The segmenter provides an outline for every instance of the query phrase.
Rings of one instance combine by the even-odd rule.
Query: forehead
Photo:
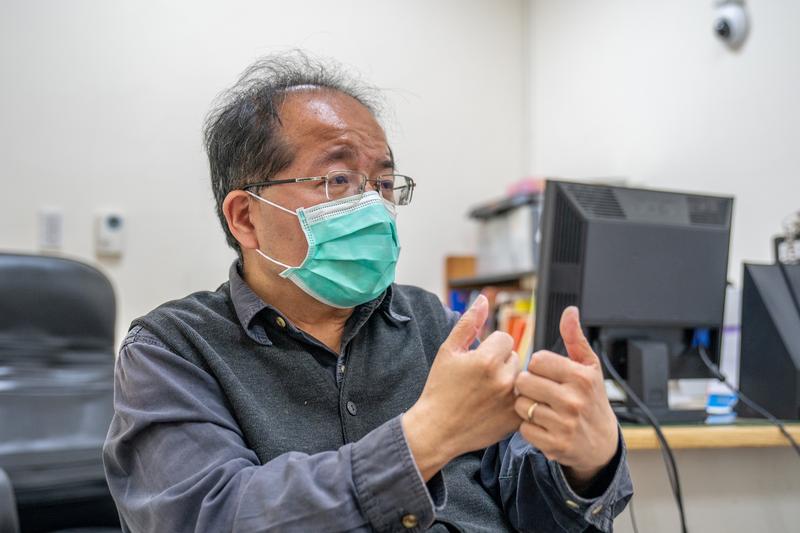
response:
[[[302,151],[318,151],[334,145],[343,145],[348,146],[364,156],[384,157],[388,151],[388,145],[384,131],[370,111],[366,107],[350,96],[336,91],[319,89],[301,89],[287,95],[279,110],[283,135],[300,156]]]

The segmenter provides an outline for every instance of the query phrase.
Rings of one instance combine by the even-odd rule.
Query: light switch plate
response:
[[[38,243],[40,251],[59,251],[63,248],[64,228],[64,219],[63,210],[58,207],[43,206],[39,208],[38,215]]]

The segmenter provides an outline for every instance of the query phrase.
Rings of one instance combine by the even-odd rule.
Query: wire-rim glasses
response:
[[[395,205],[408,205],[412,199],[415,183],[411,177],[400,174],[385,174],[372,178],[361,172],[350,170],[333,170],[323,176],[305,177],[264,181],[245,185],[242,189],[262,188],[276,185],[320,181],[324,182],[325,199],[334,200],[365,193],[367,183],[372,184],[373,188],[380,193],[383,198]]]

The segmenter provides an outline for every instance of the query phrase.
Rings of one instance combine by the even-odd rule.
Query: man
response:
[[[114,417],[104,451],[106,474],[126,531],[474,531],[607,531],[632,494],[623,441],[605,395],[599,362],[583,336],[574,307],[564,313],[561,330],[570,358],[547,352],[536,353],[528,371],[519,374],[510,336],[496,331],[478,346],[475,337],[488,316],[487,301],[481,296],[460,320],[427,291],[392,283],[399,250],[394,209],[411,201],[414,180],[395,173],[395,160],[366,92],[342,76],[300,55],[270,57],[252,66],[208,118],[205,137],[218,213],[230,245],[239,253],[226,282],[214,292],[202,292],[165,304],[134,322],[117,359]]]

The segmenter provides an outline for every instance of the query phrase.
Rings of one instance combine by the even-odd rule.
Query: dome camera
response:
[[[746,38],[749,30],[749,23],[747,14],[743,3],[738,1],[728,0],[718,4],[715,11],[714,31],[719,38],[731,48],[738,48],[742,45]]]

